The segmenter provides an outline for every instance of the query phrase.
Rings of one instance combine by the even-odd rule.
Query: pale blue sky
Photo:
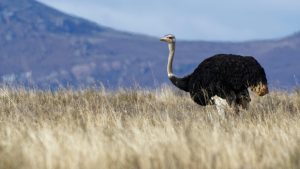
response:
[[[264,39],[279,38],[300,31],[300,0],[228,0],[224,1],[216,0],[126,0],[39,0],[62,11],[94,21],[102,25],[125,31],[140,33],[159,37],[160,36],[169,33],[175,34],[177,38],[189,40],[210,40],[233,41],[241,41],[257,39]]]

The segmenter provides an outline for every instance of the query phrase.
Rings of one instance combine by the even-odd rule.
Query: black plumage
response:
[[[265,72],[261,65],[252,57],[250,56],[243,57],[243,56],[228,54],[219,54],[206,59],[190,74],[184,78],[179,82],[185,84],[180,86],[182,89],[189,92],[193,100],[197,103],[201,105],[205,105],[209,104],[210,98],[215,95],[225,99],[231,104],[232,101],[235,101],[238,105],[241,101],[238,99],[244,99],[241,97],[245,97],[245,99],[250,99],[248,91],[248,87],[254,88],[263,85],[267,86],[267,81]],[[267,92],[266,90],[261,92]]]

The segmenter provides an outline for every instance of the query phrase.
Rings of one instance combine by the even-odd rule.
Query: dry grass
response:
[[[194,104],[187,95],[174,92],[168,88],[158,89],[154,91],[138,90],[110,92],[103,90],[83,90],[79,91],[63,90],[56,92],[47,92],[19,89],[8,89],[2,88],[0,92],[0,168],[7,169],[80,169],[107,168],[118,169],[187,168],[191,169],[196,168],[208,169],[213,168],[231,169],[288,168],[300,168],[300,93],[294,92],[290,94],[283,92],[274,92],[264,97],[252,97],[251,109],[239,117],[230,116],[225,120],[219,119],[215,108],[211,106],[204,108]]]

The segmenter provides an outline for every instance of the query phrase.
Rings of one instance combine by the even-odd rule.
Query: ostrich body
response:
[[[262,96],[268,93],[267,81],[264,69],[261,66],[252,56],[244,56],[229,54],[218,54],[208,58],[198,65],[194,72],[182,78],[176,76],[173,72],[172,65],[175,52],[175,46],[176,40],[174,35],[167,35],[160,39],[160,40],[168,43],[169,49],[169,53],[167,69],[168,77],[173,84],[180,89],[190,93],[191,98],[199,105],[205,106],[213,103],[211,98],[214,96],[220,97],[226,100],[229,105],[238,113],[238,105],[242,106],[243,109],[247,109],[250,101],[251,101],[248,89],[249,86],[257,95]]]

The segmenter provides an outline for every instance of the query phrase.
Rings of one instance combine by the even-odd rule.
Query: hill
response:
[[[65,14],[33,0],[0,0],[0,46],[0,75],[2,83],[32,85],[42,87],[68,86],[79,86],[90,85],[101,82],[108,87],[114,88],[120,86],[128,87],[138,85],[145,87],[151,87],[159,85],[168,81],[166,74],[167,52],[167,46],[159,42],[158,38],[119,31],[76,17]],[[269,81],[275,87],[295,87],[300,77],[300,56],[300,32],[288,37],[280,39],[234,43],[230,42],[178,41],[174,68],[177,74],[182,75],[189,73],[205,58],[217,53],[231,53],[255,56],[266,69]]]

